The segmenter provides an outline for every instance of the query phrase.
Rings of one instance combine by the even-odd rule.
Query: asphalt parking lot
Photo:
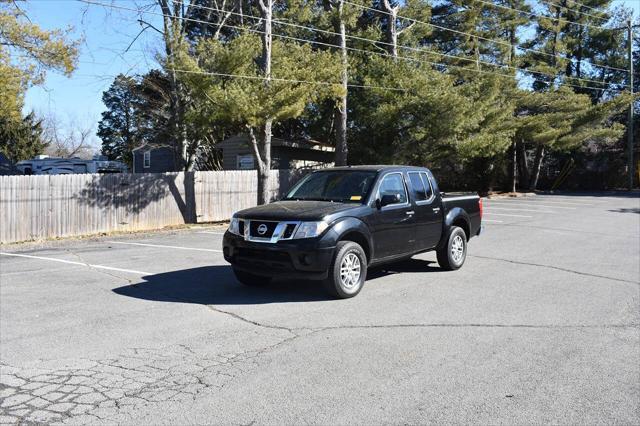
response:
[[[457,272],[441,272],[431,252],[383,269],[372,270],[363,291],[353,300],[329,300],[316,284],[301,282],[277,282],[266,288],[245,288],[236,283],[221,253],[222,228],[206,228],[1,247],[0,262],[0,423],[37,422],[151,424],[288,424],[559,423],[563,424],[640,423],[640,198],[637,194],[541,195],[526,198],[485,200],[485,234],[471,241],[466,265]]]

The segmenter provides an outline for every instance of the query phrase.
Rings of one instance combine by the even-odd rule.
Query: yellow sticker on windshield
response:
[[[350,199],[352,201],[357,201],[361,200],[362,196],[358,196],[360,195],[356,196],[351,196]]]

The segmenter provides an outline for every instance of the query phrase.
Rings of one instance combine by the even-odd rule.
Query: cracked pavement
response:
[[[361,295],[346,301],[328,300],[318,284],[301,282],[277,282],[263,289],[238,286],[220,253],[169,249],[163,246],[220,249],[221,229],[201,229],[5,246],[1,251],[81,263],[69,264],[33,258],[0,256],[0,424],[252,424],[597,423],[640,424],[640,213],[640,197],[592,194],[572,197],[540,196],[528,201],[578,207],[553,214],[530,212],[530,219],[490,216],[493,202],[484,204],[489,217],[501,221],[487,222],[485,234],[470,243],[467,264],[457,272],[440,272],[432,252],[417,256],[412,260],[372,271]],[[111,244],[113,240],[144,242],[146,246]],[[130,271],[150,271],[151,275],[139,275]],[[118,270],[90,267],[94,264]]]

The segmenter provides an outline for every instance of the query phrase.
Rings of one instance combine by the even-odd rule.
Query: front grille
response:
[[[250,236],[260,238],[271,238],[274,232],[278,222],[261,221],[256,221],[252,220],[250,223]],[[264,232],[259,232],[260,230],[264,230]]]
[[[293,232],[295,231],[297,225],[294,223],[290,223],[288,224],[287,224],[284,232],[282,236],[282,239],[289,239],[293,236]]]

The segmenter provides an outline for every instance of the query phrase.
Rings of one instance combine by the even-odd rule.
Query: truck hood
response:
[[[337,212],[361,207],[361,204],[320,201],[280,201],[247,209],[237,212],[235,216],[241,218],[266,220],[289,221],[317,221],[321,220],[326,216]]]

